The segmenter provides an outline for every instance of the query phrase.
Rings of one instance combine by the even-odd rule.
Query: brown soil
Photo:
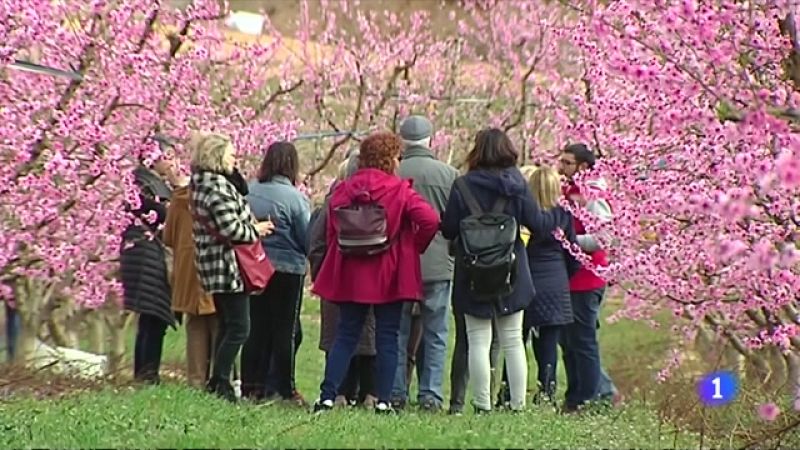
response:
[[[55,374],[50,372],[46,368],[38,370],[31,370],[19,366],[6,364],[0,366],[0,402],[15,397],[30,397],[41,400],[46,399],[56,399],[71,395],[94,391],[110,389],[115,390],[131,390],[143,384],[133,380],[130,376],[131,368],[126,366],[124,374],[97,379],[84,379]],[[182,383],[186,380],[184,365],[176,363],[164,362],[160,371],[162,383]]]

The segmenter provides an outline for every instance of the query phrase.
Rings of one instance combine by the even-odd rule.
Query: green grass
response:
[[[659,432],[659,425],[652,415],[638,408],[628,408],[617,415],[565,418],[551,413],[533,412],[517,415],[472,416],[456,417],[408,413],[401,416],[379,416],[363,411],[343,411],[315,417],[302,410],[276,407],[232,406],[183,386],[164,386],[128,392],[109,391],[72,397],[55,403],[24,400],[0,406],[3,419],[0,446],[7,448],[28,447],[146,447],[154,448],[321,447],[431,447],[435,448],[470,447],[566,447],[603,445],[608,448],[673,446],[672,433]],[[697,442],[693,437],[679,435],[677,446],[687,447]]]
[[[697,446],[697,435],[677,431],[659,421],[655,413],[642,404],[635,403],[603,414],[566,417],[549,410],[532,408],[521,414],[498,413],[494,415],[453,417],[442,414],[417,413],[412,409],[399,416],[380,416],[361,410],[336,411],[318,417],[300,409],[277,405],[269,406],[231,405],[179,384],[168,384],[163,386],[133,389],[108,387],[98,392],[80,393],[60,399],[46,400],[18,397],[0,406],[0,448],[61,447],[383,447],[550,447],[603,446],[607,448]],[[652,353],[654,347],[663,348],[663,337],[642,324],[622,323],[603,327],[604,361],[613,376],[625,367],[619,364],[628,361],[632,342]],[[297,372],[298,387],[311,401],[316,396],[323,369],[321,352],[317,349],[319,302],[310,298],[303,307],[304,342],[299,353]],[[168,333],[163,358],[172,365],[183,360],[185,337],[182,330]]]

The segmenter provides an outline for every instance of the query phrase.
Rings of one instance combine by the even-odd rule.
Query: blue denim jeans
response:
[[[571,300],[574,317],[574,322],[565,326],[562,330],[560,342],[562,347],[564,363],[567,379],[567,387],[565,403],[568,408],[573,408],[595,399],[599,391],[601,372],[597,327],[601,301],[604,293],[604,288],[592,291],[571,293]]]
[[[424,298],[420,306],[420,313],[423,329],[421,342],[416,367],[419,382],[418,391],[418,400],[420,404],[432,401],[438,406],[442,405],[444,399],[443,394],[443,383],[447,346],[450,297],[452,284],[450,280],[424,283]],[[411,326],[411,304],[407,303],[404,307],[401,319],[398,341],[398,364],[391,397],[395,401],[406,402],[408,398],[406,372],[407,349]]]
[[[16,351],[16,345],[20,332],[21,324],[21,320],[15,309],[13,308],[6,302],[5,305],[6,329],[6,339],[7,359],[10,363],[14,359]]]
[[[598,392],[596,397],[602,400],[608,400],[612,399],[614,395],[618,394],[618,389],[609,375],[603,366],[601,360],[601,368],[600,381],[598,387]],[[597,325],[598,331],[600,327],[600,321],[598,318]]]
[[[349,302],[340,304],[340,317],[333,346],[326,359],[324,379],[320,387],[320,401],[334,400],[338,390],[346,376],[349,368],[351,359],[356,349],[370,305]],[[375,337],[377,354],[375,364],[375,389],[379,401],[389,403],[391,399],[391,393],[398,362],[397,353],[398,331],[403,303],[396,302],[387,304],[374,305],[374,311],[376,322],[376,333]]]

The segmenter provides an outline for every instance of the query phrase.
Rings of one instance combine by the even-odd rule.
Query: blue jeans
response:
[[[562,347],[565,369],[567,377],[567,387],[565,403],[568,408],[574,408],[596,398],[599,390],[601,375],[601,367],[598,341],[597,326],[601,302],[604,292],[604,288],[592,291],[571,293],[571,300],[574,317],[574,322],[565,326],[562,331],[560,342]]]
[[[597,398],[605,400],[610,400],[618,393],[618,389],[609,375],[603,366],[601,361],[601,368],[600,381],[598,387],[598,392],[596,396]],[[597,325],[597,329],[601,328],[600,327],[600,321],[598,318]]]
[[[439,407],[443,402],[443,381],[447,349],[450,294],[452,281],[437,281],[423,284],[424,298],[420,306],[420,314],[423,326],[422,339],[420,346],[416,368],[419,382],[418,391],[418,400],[420,404],[431,400]],[[407,303],[404,308],[400,324],[398,343],[398,364],[391,397],[396,401],[404,402],[408,399],[406,372],[407,349],[411,326],[411,304]]]
[[[12,308],[6,301],[5,305],[6,327],[6,336],[7,358],[9,362],[13,361],[16,353],[16,346],[21,327],[21,319],[15,308]]]
[[[348,371],[351,359],[356,349],[370,305],[346,302],[340,304],[340,317],[333,346],[326,359],[324,379],[320,387],[320,401],[334,400],[341,385]],[[397,354],[398,331],[403,304],[401,301],[387,304],[374,305],[374,311],[376,322],[375,340],[377,353],[375,362],[376,376],[375,384],[377,397],[380,402],[390,403],[391,393],[398,361]]]

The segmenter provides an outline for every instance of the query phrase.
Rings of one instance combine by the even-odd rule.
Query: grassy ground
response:
[[[378,417],[366,411],[340,411],[316,417],[303,410],[282,406],[232,406],[175,382],[159,387],[138,388],[109,386],[94,392],[85,392],[58,399],[37,400],[26,396],[18,396],[0,406],[0,447],[288,447],[530,447],[547,445],[552,447],[601,446],[608,447],[697,447],[699,439],[697,435],[676,431],[659,421],[654,411],[637,402],[604,414],[565,417],[544,409],[535,409],[516,415],[501,413],[488,417],[468,415],[461,417],[407,412],[398,417]],[[625,367],[634,350],[646,349],[655,354],[664,346],[664,337],[641,324],[621,323],[603,328],[604,362],[613,376],[626,380]],[[310,299],[304,306],[304,342],[300,351],[297,371],[298,387],[311,400],[316,396],[322,371],[321,352],[317,351],[319,303]],[[165,347],[166,369],[179,370],[184,350],[183,330],[169,333]]]

